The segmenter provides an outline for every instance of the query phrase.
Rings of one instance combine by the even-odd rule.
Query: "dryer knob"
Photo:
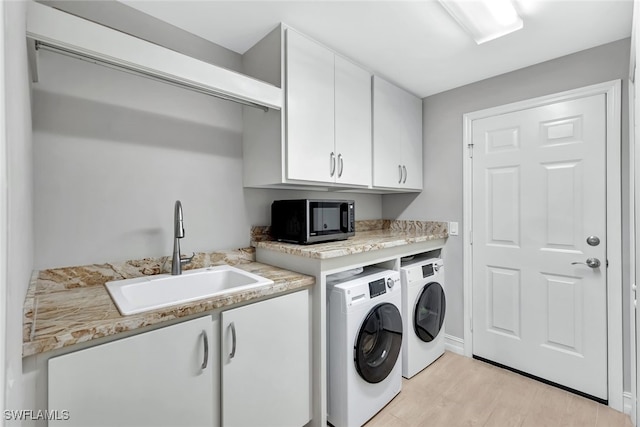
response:
[[[393,287],[395,283],[392,278],[387,278],[387,286],[389,289],[393,288]]]

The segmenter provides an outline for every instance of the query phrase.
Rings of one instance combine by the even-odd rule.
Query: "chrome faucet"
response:
[[[172,261],[172,266],[171,275],[180,275],[182,272],[182,265],[191,262],[195,255],[195,252],[190,258],[181,259],[179,239],[183,238],[185,234],[183,223],[183,215],[181,202],[178,199],[175,203],[174,216],[174,243]]]

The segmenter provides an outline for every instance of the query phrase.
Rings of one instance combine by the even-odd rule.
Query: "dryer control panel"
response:
[[[431,263],[422,266],[422,274],[423,278],[433,276],[434,272],[434,265],[435,264]]]
[[[436,258],[424,260],[405,266],[401,269],[409,282],[414,282],[423,281],[423,279],[427,279],[437,275],[443,267],[443,263],[442,259]]]

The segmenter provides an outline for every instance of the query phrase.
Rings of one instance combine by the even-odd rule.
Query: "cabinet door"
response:
[[[374,133],[373,144],[373,187],[393,188],[409,190],[421,190],[423,185],[422,166],[422,101],[418,98],[407,92],[377,77],[374,77],[373,122]]]
[[[422,190],[423,186],[423,150],[422,127],[422,100],[407,92],[400,90],[401,108],[398,110],[402,113],[399,118],[402,122],[400,129],[400,134],[402,158],[402,163],[405,169],[405,176],[403,179],[402,187],[407,189]]]
[[[336,156],[334,149],[334,53],[297,32],[287,28],[286,33],[286,159],[286,179],[325,182],[335,182]]]
[[[371,155],[372,149],[371,120],[371,77],[370,73],[341,57],[335,56],[335,144],[337,156],[336,182],[348,185],[358,185],[367,186],[371,184]]]
[[[402,164],[400,134],[400,123],[398,119],[399,110],[401,107],[398,88],[374,75],[373,84],[373,187],[380,187],[395,188],[401,186],[402,174]]]
[[[48,410],[69,410],[69,420],[49,421],[50,426],[78,427],[101,426],[213,426],[219,424],[218,403],[218,392],[214,392],[214,381],[218,382],[217,364],[219,344],[213,335],[214,325],[211,315],[50,359],[48,363]],[[201,367],[207,354],[207,367]],[[205,336],[208,342],[208,353],[205,348]]]
[[[221,320],[222,346],[222,425],[226,427],[260,427],[264,426],[297,427],[305,425],[310,419],[310,332],[309,293],[305,290],[223,312]]]

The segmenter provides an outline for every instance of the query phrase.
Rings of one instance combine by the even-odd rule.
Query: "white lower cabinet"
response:
[[[310,390],[310,328],[309,291],[305,290],[226,311],[221,314],[222,412],[222,426],[227,427],[301,427],[311,419]]]
[[[48,410],[68,411],[69,420],[49,421],[50,426],[80,427],[101,426],[217,426],[219,422],[218,404],[219,362],[218,356],[219,348],[218,321],[210,315],[192,320],[49,359],[48,366]]]
[[[158,329],[48,359],[48,409],[60,415],[57,420],[49,421],[48,426],[81,427],[159,427],[288,427],[302,427],[311,420],[310,294],[307,289]]]

